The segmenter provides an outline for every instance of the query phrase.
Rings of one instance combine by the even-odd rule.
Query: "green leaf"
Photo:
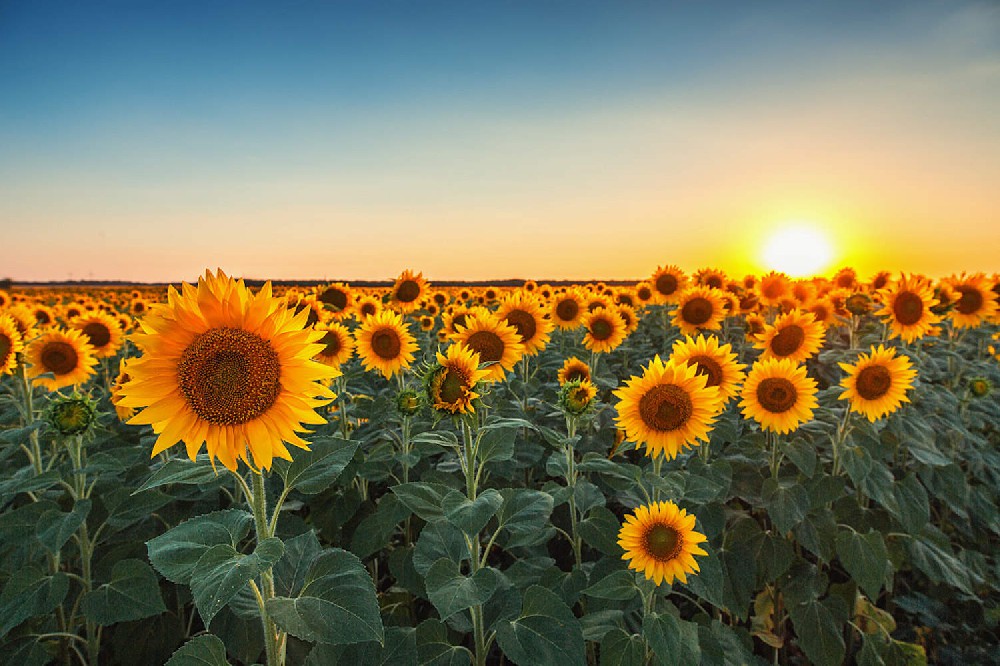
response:
[[[54,502],[45,500],[26,504],[18,508],[0,513],[0,544],[4,544],[4,548],[16,544],[31,544],[36,533],[37,526],[42,515],[51,510],[58,510],[58,505]]]
[[[652,649],[655,663],[661,666],[676,666],[699,663],[701,658],[697,624],[685,621],[668,614],[649,613],[645,617],[643,623],[643,637]]]
[[[810,661],[818,666],[838,666],[843,663],[846,650],[842,634],[842,626],[836,622],[834,616],[825,604],[815,599],[788,609],[798,640],[798,644]]]
[[[31,466],[22,468],[0,484],[0,508],[20,493],[34,492],[46,490],[58,484],[62,479],[58,470],[50,470],[37,475]]]
[[[253,579],[271,567],[283,555],[283,545],[280,539],[272,537],[262,540],[251,555],[240,554],[232,545],[224,544],[211,547],[199,559],[192,572],[190,585],[196,607],[206,626],[210,624],[213,617]]]
[[[909,534],[919,535],[930,520],[930,511],[928,494],[923,485],[913,472],[894,484],[897,511],[892,514],[900,522]]]
[[[412,482],[391,487],[392,493],[413,513],[429,523],[443,517],[443,511],[442,507],[444,498],[452,489],[442,484],[423,482]]]
[[[492,596],[501,581],[497,570],[488,567],[480,569],[471,577],[464,577],[455,563],[443,557],[435,562],[428,571],[425,582],[428,596],[444,621],[455,614],[472,607],[485,604]]]
[[[107,525],[120,530],[144,520],[150,520],[153,513],[173,501],[173,498],[155,489],[142,492],[134,495],[125,488],[118,488],[101,493],[100,500],[108,511]]]
[[[477,497],[475,501],[470,501],[461,491],[453,490],[446,494],[442,502],[442,509],[447,520],[466,534],[472,536],[478,534],[499,509],[504,499],[496,489],[487,489]]]
[[[321,493],[333,484],[352,460],[361,442],[334,437],[323,437],[312,442],[310,450],[306,451],[302,450],[296,451],[291,464],[284,461],[275,461],[275,467],[284,480],[286,488],[293,488],[304,494],[311,495]]]
[[[408,627],[390,627],[385,630],[384,645],[365,643],[354,644],[343,648],[339,660],[334,663],[356,666],[417,666],[417,657],[416,634],[415,629]],[[310,658],[306,661],[306,666],[326,666],[334,662],[327,659],[316,661],[311,660],[318,649],[333,647],[320,643],[310,654]]]
[[[802,486],[794,482],[780,482],[768,477],[763,483],[762,488],[762,501],[770,517],[780,532],[786,533],[795,527],[806,516],[810,505],[808,493]]]
[[[64,573],[59,572],[51,576],[46,575],[34,565],[17,569],[4,585],[3,589],[0,593],[0,638],[4,637],[9,631],[29,618],[48,614],[64,600],[69,587],[69,579]]]
[[[472,654],[467,648],[457,645],[449,638],[447,625],[436,619],[427,619],[416,627],[416,636],[418,659],[419,666],[470,666],[472,659]]]
[[[219,480],[218,472],[210,465],[210,457],[206,454],[200,454],[195,461],[182,457],[171,458],[154,470],[151,476],[130,495],[136,495],[144,491],[170,484],[193,485],[207,484]]]
[[[516,619],[498,623],[496,630],[496,640],[506,657],[519,666],[531,666],[586,663],[584,640],[580,623],[568,606],[552,592],[540,586],[531,586],[525,593],[521,613]]]
[[[398,500],[396,496],[388,493],[380,498],[374,512],[363,519],[354,532],[351,543],[351,550],[359,557],[366,558],[384,548],[389,542],[396,530],[398,524],[410,515],[411,511]]]
[[[211,634],[202,634],[190,640],[175,652],[164,666],[228,666],[229,663],[226,658],[226,649],[224,643],[217,637]]]
[[[470,558],[466,542],[460,530],[445,519],[426,524],[421,532],[414,550],[413,565],[417,572],[425,577],[431,567],[442,557],[447,558],[458,565],[464,560]]]
[[[808,478],[812,478],[815,471],[817,459],[815,447],[806,440],[802,438],[797,437],[784,447],[784,453],[803,474]]]
[[[38,520],[36,531],[37,538],[50,553],[55,554],[59,552],[63,546],[84,522],[89,514],[92,504],[90,499],[80,499],[75,502],[71,512],[66,513],[56,510],[49,510],[42,514]]]
[[[631,600],[638,593],[639,589],[635,583],[635,573],[625,570],[619,570],[611,573],[584,590],[584,594],[597,598],[622,601]]]
[[[126,559],[116,563],[112,570],[111,580],[85,595],[82,602],[82,610],[88,619],[102,626],[146,618],[166,611],[159,589],[159,579],[149,565],[137,559]]]
[[[886,547],[881,533],[872,530],[863,536],[849,527],[838,532],[836,539],[836,548],[837,554],[846,570],[871,599],[877,599],[879,592],[891,573],[891,565]]]
[[[911,540],[909,546],[910,557],[914,567],[921,571],[933,582],[949,584],[969,594],[973,593],[969,570],[948,549],[927,538],[927,532],[921,536]]]
[[[247,535],[253,522],[253,517],[247,512],[235,508],[195,517],[184,522],[146,543],[150,560],[156,570],[167,579],[175,583],[190,584],[191,574],[202,555],[213,546],[228,545],[234,549]]]
[[[383,628],[373,582],[360,560],[352,553],[339,549],[330,549],[323,552],[310,566],[301,594],[296,598],[276,597],[267,601],[267,610],[277,624],[292,635],[305,641],[335,644],[344,644],[369,641],[383,641]]]
[[[310,565],[322,551],[322,547],[314,531],[310,531],[284,541],[284,553],[280,560],[274,565],[273,572],[276,595],[292,597],[298,595],[305,581],[306,574]]]
[[[518,430],[524,426],[518,425],[496,425],[483,429],[477,452],[477,457],[482,464],[492,461],[506,461],[513,459],[515,448],[515,441]]]
[[[585,519],[578,524],[578,532],[585,544],[598,550],[604,554],[619,558],[622,551],[617,542],[621,524],[616,515],[605,507],[595,507],[589,513]]]
[[[634,634],[629,634],[618,628],[614,628],[605,635],[601,642],[600,661],[600,666],[645,666],[646,642],[641,636]]]
[[[539,543],[540,537],[547,538],[546,531],[554,504],[552,496],[542,491],[520,488],[516,489],[508,488],[500,491],[504,501],[498,515],[499,527],[508,531],[509,537],[505,545],[509,548],[532,545]]]

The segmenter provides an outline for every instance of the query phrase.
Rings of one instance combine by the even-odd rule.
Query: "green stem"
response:
[[[462,452],[465,460],[463,467],[466,479],[466,487],[467,497],[472,501],[476,500],[478,476],[476,468],[476,442],[478,438],[478,432],[474,433],[468,418],[462,420],[463,448]],[[486,666],[485,622],[482,605],[475,605],[470,610],[475,646],[475,666]],[[478,533],[468,538],[471,572],[473,576],[484,564],[481,552],[480,536]]]
[[[261,590],[254,585],[254,590],[261,618],[265,641],[265,647],[268,666],[280,666],[284,663],[283,655],[278,646],[284,643],[283,638],[279,633],[275,624],[268,614],[265,602],[275,596],[274,581],[271,567],[261,574]],[[258,545],[264,540],[273,536],[267,516],[265,488],[263,474],[254,470],[252,474],[252,493],[251,504],[255,523],[256,541]]]
[[[775,432],[768,430],[766,436],[770,450],[770,468],[772,479],[777,480],[782,458],[779,445],[779,437]]]
[[[565,451],[567,466],[567,482],[571,491],[569,495],[569,509],[571,524],[571,542],[577,567],[582,567],[582,542],[578,533],[578,514],[575,497],[575,489],[578,476],[575,459],[575,450],[572,442],[576,432],[577,419],[572,416],[566,416],[567,423],[568,441]]]
[[[835,439],[833,441],[833,476],[839,476],[842,464],[843,446],[849,431],[849,425],[851,410],[849,405],[845,405],[844,413],[838,428]]]
[[[30,381],[27,377],[23,361],[17,367],[23,393],[24,407],[24,412],[23,416],[25,428],[33,425],[35,418],[33,399],[33,388]],[[39,441],[38,429],[32,429],[29,434],[29,440],[31,448],[31,463],[38,475],[43,474],[42,456]]]

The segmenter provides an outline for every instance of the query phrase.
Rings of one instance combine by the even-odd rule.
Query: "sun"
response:
[[[813,225],[805,224],[785,225],[769,237],[762,251],[762,259],[768,269],[784,272],[792,277],[807,277],[822,273],[830,264],[834,257],[833,246],[828,236]]]

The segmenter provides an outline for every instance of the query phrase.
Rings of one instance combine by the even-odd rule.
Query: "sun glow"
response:
[[[834,257],[834,249],[829,237],[814,226],[806,224],[795,224],[782,227],[770,236],[762,250],[762,259],[767,268],[783,272],[792,277],[806,277],[819,274],[830,265]]]

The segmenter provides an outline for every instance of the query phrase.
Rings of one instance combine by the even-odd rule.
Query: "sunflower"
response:
[[[325,321],[330,318],[330,314],[318,300],[315,295],[309,294],[289,301],[296,316],[302,312],[306,312],[306,327],[310,328]]]
[[[618,314],[622,319],[625,324],[625,335],[627,336],[637,330],[639,325],[639,317],[634,307],[624,304],[620,304],[614,307]]]
[[[640,306],[650,303],[655,297],[654,291],[650,283],[646,281],[642,281],[637,284],[634,289],[634,295],[637,302]]]
[[[33,337],[35,332],[35,320],[31,310],[22,305],[17,305],[7,310],[4,314],[8,316],[13,322],[21,336],[22,341],[26,341]]]
[[[812,314],[815,321],[819,324],[826,328],[836,323],[835,306],[825,297],[820,297],[813,300],[806,305],[804,310]]]
[[[676,303],[688,283],[688,278],[679,267],[672,265],[658,267],[651,276],[649,281],[654,291],[653,297],[657,303]]]
[[[597,394],[597,389],[589,379],[577,379],[564,384],[559,392],[558,403],[565,414],[576,417],[592,411],[596,404],[595,398]]]
[[[623,306],[635,309],[637,300],[635,296],[631,291],[622,289],[616,292],[613,296],[614,302],[616,306]]]
[[[723,405],[738,394],[738,390],[745,377],[744,369],[745,365],[737,362],[737,355],[733,352],[730,344],[719,345],[717,337],[700,335],[696,338],[687,337],[683,340],[675,341],[670,358],[671,362],[684,363],[695,366],[698,374],[707,376],[707,386],[718,386]]]
[[[27,375],[50,391],[56,391],[64,387],[81,384],[94,374],[96,362],[93,349],[84,334],[75,330],[54,329],[44,333],[29,344],[25,351],[26,360],[29,365]],[[53,377],[46,376],[51,373]]]
[[[378,313],[382,308],[382,301],[371,295],[365,295],[358,299],[355,304],[355,316],[357,320],[362,321],[368,317]]]
[[[890,339],[898,337],[909,343],[924,336],[940,321],[940,317],[932,312],[932,308],[938,305],[938,301],[934,298],[932,286],[927,280],[912,275],[908,277],[901,275],[900,279],[879,294],[883,301],[883,307],[877,312],[891,327]]]
[[[404,270],[402,274],[396,279],[391,291],[390,301],[396,309],[404,313],[408,313],[416,310],[427,288],[428,284],[420,272],[416,274],[409,270]]]
[[[764,332],[756,338],[755,346],[764,350],[762,358],[787,358],[796,363],[803,362],[815,354],[823,344],[826,331],[821,324],[817,323],[811,313],[794,310],[779,316],[772,326],[766,326]]]
[[[391,310],[383,310],[377,314],[369,317],[363,321],[355,334],[357,350],[365,370],[377,369],[386,379],[409,367],[414,359],[414,352],[419,348],[415,337],[410,333],[407,325],[400,314]]]
[[[435,318],[432,316],[424,315],[419,318],[419,326],[421,330],[426,332],[432,330],[435,324]]]
[[[9,293],[4,290],[0,289],[0,310],[4,309],[10,305],[12,301]]]
[[[698,445],[698,440],[707,440],[719,412],[722,397],[717,386],[707,386],[708,376],[699,374],[696,367],[678,363],[663,363],[658,355],[645,369],[641,377],[634,376],[613,393],[621,400],[617,405],[617,421],[626,431],[631,440],[645,445],[647,454],[655,458],[662,452],[669,460],[686,448]]]
[[[136,409],[121,404],[122,398],[124,397],[125,387],[131,379],[128,369],[128,365],[131,359],[122,359],[119,366],[119,373],[111,389],[110,400],[120,421],[127,421],[135,415]]]
[[[535,292],[538,288],[536,281],[529,279],[524,282],[522,286],[523,290],[530,293]]]
[[[694,335],[702,329],[715,330],[721,328],[721,323],[725,317],[724,302],[719,291],[711,287],[697,286],[687,290],[679,297],[677,309],[672,320],[682,333],[688,335]]]
[[[745,335],[747,342],[753,342],[759,335],[763,333],[767,325],[765,318],[761,315],[756,313],[752,313],[745,316],[744,321]]]
[[[591,381],[591,371],[588,364],[573,355],[565,360],[563,365],[558,372],[557,377],[559,384],[562,385],[570,381],[586,379]]]
[[[467,326],[470,319],[480,312],[487,312],[485,309],[477,307],[471,308],[464,306],[458,306],[443,315],[443,328],[449,335],[456,335],[461,327]]]
[[[507,370],[511,370],[524,354],[524,346],[520,341],[516,329],[486,310],[467,318],[466,326],[460,328],[453,340],[468,347],[479,354],[481,363],[492,363],[486,369],[486,379],[492,381],[500,381],[504,379]]]
[[[877,292],[886,288],[891,280],[891,273],[887,271],[879,271],[871,280],[868,285],[869,291],[878,293]]]
[[[836,288],[852,291],[856,290],[858,286],[857,273],[853,268],[848,267],[844,267],[836,273],[832,281]]]
[[[767,306],[773,306],[778,304],[782,299],[792,295],[792,285],[788,277],[783,273],[772,271],[761,277],[758,287],[758,299],[761,304]]]
[[[11,373],[17,364],[17,354],[22,351],[23,347],[22,338],[15,321],[6,315],[0,314],[0,377],[4,374]]]
[[[334,322],[315,327],[317,331],[323,332],[323,336],[316,342],[323,346],[313,359],[329,367],[337,368],[351,358],[354,352],[354,341],[348,329],[344,325]]]
[[[812,419],[813,409],[817,407],[817,382],[807,376],[805,368],[786,358],[780,359],[770,358],[756,362],[747,376],[741,393],[742,399],[739,405],[745,418],[754,418],[764,430],[770,430],[780,434],[793,431],[802,423]]]
[[[324,287],[317,289],[315,296],[318,302],[337,319],[343,318],[351,309],[354,303],[354,294],[349,285],[338,282],[329,284]]]
[[[81,315],[74,320],[71,325],[74,329],[81,331],[87,338],[90,344],[94,348],[95,356],[101,358],[115,356],[123,343],[123,332],[117,319],[102,311]]]
[[[626,322],[616,310],[602,308],[585,314],[582,320],[583,326],[586,332],[583,338],[583,343],[586,348],[595,353],[602,353],[609,352],[621,345],[627,334]]]
[[[695,531],[695,516],[670,501],[659,501],[636,509],[633,513],[626,516],[619,533],[618,545],[625,551],[621,559],[629,561],[628,568],[644,573],[646,580],[652,580],[658,585],[665,581],[670,586],[675,579],[687,584],[687,575],[699,572],[700,568],[694,556],[707,556],[707,552],[698,545],[708,540],[705,535]]]
[[[336,397],[322,384],[335,375],[335,370],[311,360],[322,347],[316,343],[323,334],[306,326],[306,311],[295,314],[273,295],[270,282],[254,295],[241,279],[237,281],[220,270],[214,275],[208,270],[195,287],[184,282],[179,292],[171,286],[166,303],[152,306],[132,339],[144,354],[128,363],[128,378],[116,407],[145,408],[127,422],[133,425],[149,424],[158,436],[151,453],[152,457],[183,440],[192,462],[204,443],[211,459],[235,471],[240,459],[249,464],[248,449],[256,466],[268,470],[274,457],[292,460],[284,442],[308,449],[310,444],[297,433],[308,432],[303,425],[326,423],[314,410]]]
[[[791,285],[791,297],[797,302],[800,307],[804,307],[813,302],[817,295],[817,289],[815,283],[809,280],[796,280]]]
[[[543,350],[549,340],[551,332],[554,326],[551,320],[546,318],[541,304],[536,297],[527,292],[518,291],[507,297],[500,303],[496,315],[507,323],[515,328],[520,339],[525,348],[525,355],[534,355]]]
[[[129,312],[134,316],[140,316],[145,314],[148,309],[149,305],[143,298],[139,297],[132,300],[129,306]]]
[[[36,324],[40,328],[44,328],[54,324],[56,321],[56,316],[52,309],[45,305],[41,304],[36,304],[30,308]]]
[[[997,312],[997,306],[992,289],[994,285],[993,281],[980,272],[970,276],[963,275],[950,280],[949,285],[956,294],[958,299],[951,313],[954,328],[965,328],[976,327],[994,317]]]
[[[551,318],[555,325],[564,330],[574,329],[578,327],[585,312],[582,296],[577,289],[567,289],[566,291],[553,297],[551,304]]]
[[[838,399],[850,399],[850,411],[862,413],[872,422],[897,410],[903,402],[910,402],[905,394],[912,386],[917,373],[906,356],[897,356],[894,348],[886,348],[881,345],[876,349],[873,345],[870,354],[861,354],[854,365],[839,363],[840,367],[848,374],[840,384],[845,390]]]
[[[479,368],[480,360],[479,354],[461,344],[456,343],[449,346],[445,354],[438,352],[436,356],[438,364],[425,377],[424,382],[426,394],[429,402],[434,409],[453,413],[474,413],[473,401],[480,396],[475,390],[479,382],[487,378],[488,370]]]

